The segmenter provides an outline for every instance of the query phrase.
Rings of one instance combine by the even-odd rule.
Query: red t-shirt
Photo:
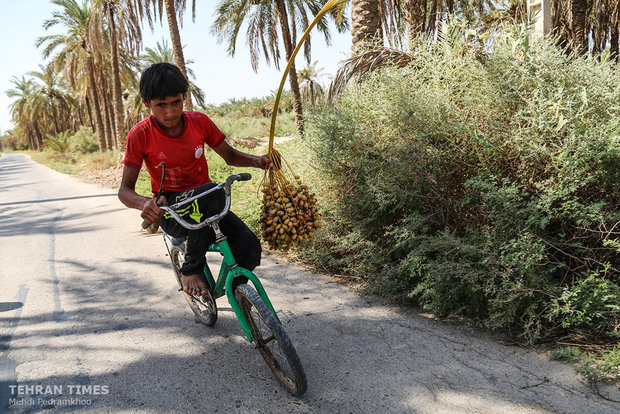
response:
[[[163,191],[179,192],[190,189],[211,181],[209,177],[207,164],[204,154],[204,143],[211,147],[217,147],[226,137],[206,114],[193,111],[183,111],[184,129],[179,136],[171,137],[162,130],[153,115],[141,121],[130,130],[127,138],[124,164],[140,170],[143,160],[150,175],[153,195],[159,190],[162,173],[162,168],[155,168],[163,161],[166,167],[166,173]]]

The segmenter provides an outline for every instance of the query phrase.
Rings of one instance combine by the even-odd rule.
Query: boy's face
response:
[[[182,117],[184,97],[185,98],[184,94],[177,94],[179,95],[167,97],[163,99],[153,99],[149,101],[143,99],[143,103],[150,108],[158,123],[165,129],[171,129],[177,127],[181,121]]]

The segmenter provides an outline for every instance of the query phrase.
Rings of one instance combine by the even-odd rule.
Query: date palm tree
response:
[[[162,42],[157,42],[155,48],[145,48],[145,52],[140,57],[140,71],[153,64],[165,62],[171,63],[175,61],[175,56],[174,51],[170,47],[165,39],[162,39]],[[186,70],[189,83],[190,92],[196,100],[198,106],[204,107],[205,103],[204,99],[205,97],[204,92],[191,80],[196,78],[194,73],[190,67],[190,65],[194,63],[193,60],[186,60]]]
[[[12,121],[16,124],[23,134],[22,138],[24,138],[31,149],[40,150],[42,146],[42,141],[43,137],[38,126],[39,121],[37,107],[38,106],[33,103],[39,99],[38,94],[41,88],[31,79],[26,79],[23,75],[21,79],[14,77],[10,80],[15,87],[6,91],[6,95],[10,98],[16,99],[10,104],[9,109],[11,113]]]
[[[186,0],[135,0],[136,4],[139,5],[140,15],[141,19],[145,13],[152,30],[153,26],[154,17],[158,17],[162,22],[163,12],[165,9],[173,50],[174,62],[189,81],[187,68],[182,46],[179,27],[179,21],[182,27],[182,18],[186,9]],[[193,110],[193,104],[192,95],[194,91],[190,89],[190,93],[185,102],[183,107],[187,110]],[[195,20],[196,6],[196,1],[192,0],[192,19]],[[198,99],[204,102],[204,95],[200,97],[194,96]],[[153,17],[150,12],[152,7],[154,11]],[[179,15],[179,20],[176,19]]]
[[[56,134],[68,130],[72,132],[76,131],[78,126],[74,116],[77,108],[77,102],[66,90],[63,85],[63,78],[58,76],[54,71],[52,63],[47,66],[39,65],[39,71],[32,71],[27,74],[37,79],[42,83],[36,98],[32,102],[35,106],[40,119],[44,122],[47,127],[45,133],[52,132]]]
[[[156,63],[167,62],[174,62],[174,55],[173,51],[168,44],[167,40],[163,38],[161,42],[157,42],[154,48],[145,47],[144,52],[140,57],[140,63],[141,69]]]
[[[95,74],[96,66],[93,49],[88,28],[88,20],[93,18],[91,9],[85,0],[79,5],[76,0],[55,0],[51,2],[61,8],[53,12],[51,18],[44,21],[43,27],[46,31],[58,25],[63,27],[63,34],[52,34],[39,37],[35,43],[36,47],[43,47],[42,54],[45,59],[51,57],[51,65],[69,81],[69,87],[75,95],[82,97],[82,106],[88,108],[88,113],[91,119],[91,123],[98,136],[100,151],[105,151],[107,146],[102,115],[102,108],[99,97],[100,93]]]
[[[113,112],[111,123],[113,131],[113,146],[120,150],[124,149],[126,133],[124,129],[124,111],[122,99],[123,91],[121,79],[121,48],[127,53],[133,56],[137,56],[141,47],[142,38],[140,26],[140,18],[134,7],[134,2],[130,0],[92,0],[92,9],[97,12],[97,18],[91,18],[88,22],[88,29],[92,34],[90,38],[93,44],[93,49],[99,53],[94,57],[101,68],[109,64],[111,76],[107,76],[112,92],[110,99],[112,104]]]
[[[300,90],[305,102],[309,102],[310,106],[314,106],[323,94],[323,87],[319,81],[323,68],[317,68],[316,66],[318,62],[316,61],[312,64],[307,66],[298,72],[298,77],[300,81]]]
[[[326,0],[264,0],[260,1],[244,0],[220,0],[215,11],[216,19],[212,27],[212,33],[217,36],[218,42],[226,42],[228,54],[234,56],[239,33],[243,25],[247,23],[246,41],[249,48],[252,68],[257,73],[259,58],[262,53],[267,65],[273,60],[275,67],[279,68],[280,53],[279,40],[284,44],[286,60],[290,60],[296,44],[298,32],[303,32],[309,25],[313,16],[319,13]],[[289,74],[289,80],[298,133],[303,137],[303,110],[296,69],[293,61]],[[329,12],[336,24],[337,30],[344,31],[349,25],[342,13],[343,4]],[[328,45],[331,40],[326,17],[317,22],[317,27],[323,34]],[[308,37],[304,46],[304,52],[307,62],[310,63],[311,55],[311,43]]]

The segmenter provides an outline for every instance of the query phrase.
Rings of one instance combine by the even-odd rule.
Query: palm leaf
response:
[[[373,71],[387,65],[399,67],[407,66],[413,59],[413,55],[399,50],[383,47],[377,49],[367,50],[344,61],[343,65],[337,72],[329,87],[328,94],[328,100],[332,101],[341,95],[348,83],[353,79],[360,83],[364,76]]]

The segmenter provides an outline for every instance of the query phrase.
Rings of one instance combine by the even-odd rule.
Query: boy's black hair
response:
[[[155,99],[163,99],[180,94],[186,94],[189,87],[189,83],[178,67],[169,63],[156,63],[145,69],[142,73],[140,81],[140,93],[142,98],[148,101]]]

